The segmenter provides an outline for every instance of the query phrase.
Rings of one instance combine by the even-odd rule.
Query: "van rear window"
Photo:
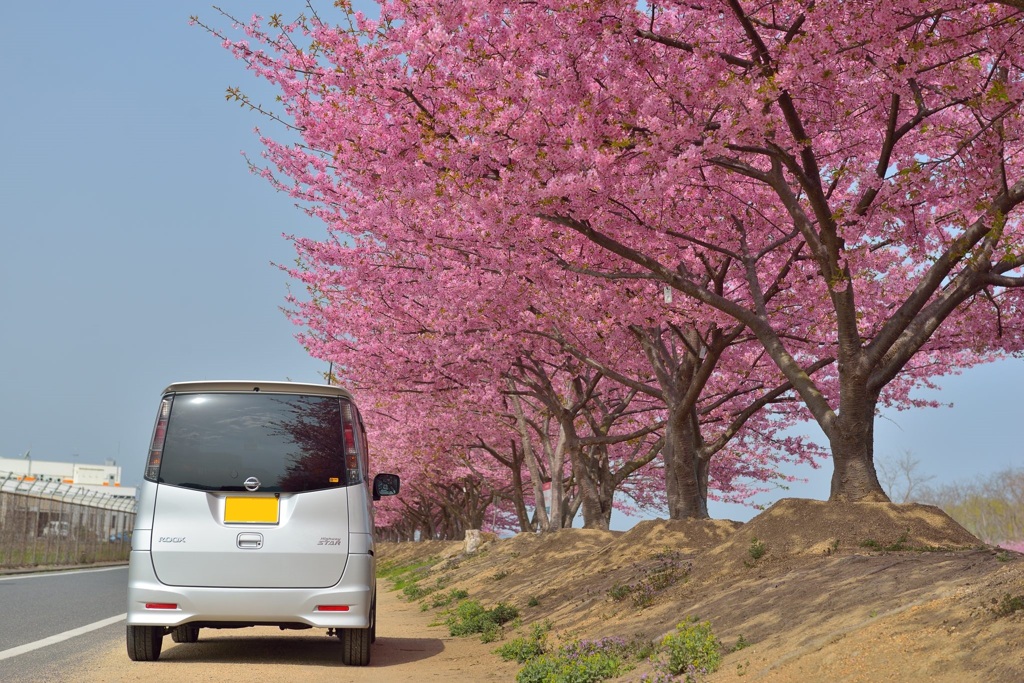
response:
[[[348,485],[344,457],[341,399],[330,397],[272,394],[209,393],[205,394],[178,394],[173,397],[158,477],[160,483],[201,490],[225,491],[246,490],[244,482],[253,476],[259,481],[259,491],[282,492],[301,492]]]

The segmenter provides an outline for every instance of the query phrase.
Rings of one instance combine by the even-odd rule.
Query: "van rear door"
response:
[[[342,399],[337,397],[265,393],[213,392],[167,396],[170,404],[157,483],[150,551],[159,581],[180,586],[297,588],[328,587],[338,583],[344,571],[348,550],[348,478],[343,446]]]

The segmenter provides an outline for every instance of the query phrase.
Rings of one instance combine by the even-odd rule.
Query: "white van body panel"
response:
[[[264,495],[197,491],[165,485],[159,487],[155,505],[150,549],[157,578],[165,585],[249,588],[300,588],[333,586],[342,578],[349,551],[349,491],[352,487],[293,494]],[[276,524],[225,523],[225,503],[228,496],[268,499],[278,506],[279,520]],[[353,497],[361,498],[358,489]]]
[[[133,550],[130,556],[127,621],[128,625],[145,625],[171,627],[191,623],[231,625],[286,624],[328,628],[366,628],[370,626],[370,609],[373,598],[375,569],[373,555],[350,555],[342,579],[335,585],[327,589],[225,588],[177,587],[164,584],[157,577],[147,552]],[[317,611],[317,605],[346,605],[350,608],[344,612]],[[175,604],[175,609],[147,609],[146,604]]]

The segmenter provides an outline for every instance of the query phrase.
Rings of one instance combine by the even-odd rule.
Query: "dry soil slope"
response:
[[[842,504],[786,498],[745,524],[723,521],[643,521],[627,533],[575,529],[540,535],[524,534],[487,544],[473,556],[462,555],[460,543],[384,544],[381,558],[400,563],[430,557],[438,559],[424,585],[438,580],[447,588],[460,587],[487,605],[502,601],[518,606],[527,624],[550,618],[561,640],[617,635],[658,640],[687,615],[709,620],[727,648],[741,637],[753,646],[728,655],[714,680],[761,681],[1024,681],[1024,611],[998,617],[996,613],[1005,596],[1024,596],[1024,558],[987,547],[940,510],[931,506],[869,503]],[[612,600],[613,588],[638,587],[667,572],[678,580],[653,592],[651,605],[638,606],[631,598]],[[763,547],[763,555],[754,559],[753,547]]]

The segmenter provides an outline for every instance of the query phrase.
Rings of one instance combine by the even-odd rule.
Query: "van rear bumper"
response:
[[[255,624],[301,624],[314,627],[365,628],[370,627],[370,612],[375,584],[375,567],[373,555],[350,554],[342,578],[336,585],[326,588],[235,588],[170,586],[160,583],[155,574],[149,551],[131,551],[129,565],[127,624],[132,625],[161,626],[172,627],[194,622],[209,622],[224,626],[236,623],[240,626]],[[317,606],[348,606],[348,611],[318,611]],[[176,605],[172,608],[146,608],[147,603],[153,605]]]

